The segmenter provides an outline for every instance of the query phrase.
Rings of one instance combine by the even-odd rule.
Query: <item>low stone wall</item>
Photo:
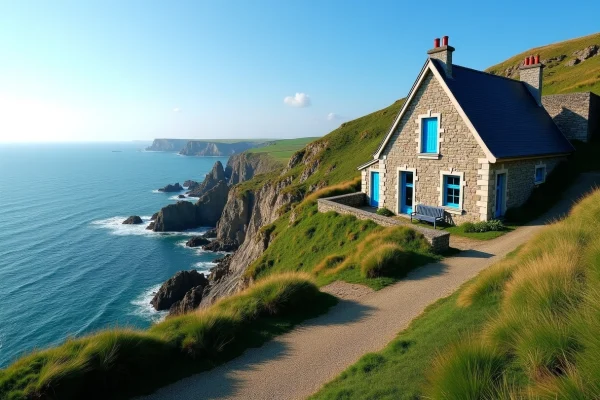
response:
[[[364,206],[366,202],[366,197],[365,193],[360,192],[326,198],[318,199],[318,212],[325,212],[333,211],[342,214],[347,214],[352,215],[361,220],[370,220],[382,226],[390,227],[393,226],[407,226],[407,224],[393,218],[383,216],[358,208]],[[436,252],[440,253],[449,249],[449,244],[450,234],[446,232],[414,225],[410,227],[418,232],[423,234]]]

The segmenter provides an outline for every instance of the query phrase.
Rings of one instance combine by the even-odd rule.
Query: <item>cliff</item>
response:
[[[266,143],[251,141],[244,141],[232,143],[225,143],[205,141],[196,141],[192,140],[187,142],[183,148],[179,152],[179,154],[189,156],[227,156],[240,153],[251,148],[258,147],[263,145]]]
[[[190,140],[188,139],[170,139],[158,138],[153,141],[152,145],[146,148],[147,151],[167,151],[178,152],[182,150]]]

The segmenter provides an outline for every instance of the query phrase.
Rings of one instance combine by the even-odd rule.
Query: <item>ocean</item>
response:
[[[206,228],[175,234],[154,233],[145,229],[151,215],[163,206],[176,201],[176,194],[157,192],[158,187],[191,179],[201,181],[217,159],[226,164],[227,158],[180,156],[174,153],[141,151],[145,143],[95,144],[0,144],[0,368],[5,367],[17,357],[31,351],[60,343],[69,337],[78,336],[104,328],[117,327],[147,327],[165,316],[148,305],[152,295],[164,281],[180,270],[193,269],[206,273],[222,255],[185,247],[185,242],[190,235],[202,233]],[[122,220],[131,215],[140,215],[145,225],[122,225]]]

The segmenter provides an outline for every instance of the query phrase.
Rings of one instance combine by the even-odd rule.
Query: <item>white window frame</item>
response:
[[[426,114],[421,114],[417,116],[416,122],[419,128],[414,131],[417,135],[416,142],[417,140],[417,146],[416,150],[418,158],[425,159],[439,159],[441,154],[441,144],[443,141],[441,134],[444,133],[444,129],[441,128],[442,124],[442,113],[433,113],[432,110],[428,110]],[[422,121],[427,118],[437,118],[437,153],[422,153],[422,148],[421,144],[422,136]]]
[[[396,173],[396,200],[395,211],[397,215],[401,215],[400,209],[401,195],[401,181],[400,177],[402,172],[413,172],[413,194],[412,198],[413,202],[413,211],[417,204],[416,201],[416,190],[418,178],[417,173],[417,168],[408,168],[406,164],[402,167],[398,167]]]
[[[546,164],[542,163],[535,165],[534,172],[534,183],[535,185],[539,185],[545,182],[546,180],[547,173],[547,169]],[[544,171],[543,176],[541,181],[537,181],[537,170],[541,168],[543,168]]]
[[[439,192],[439,206],[444,208],[448,213],[453,214],[462,215],[464,212],[463,205],[464,207],[464,189],[466,185],[464,177],[464,172],[460,172],[451,168],[447,171],[440,171],[440,186],[437,188]],[[459,184],[460,188],[459,203],[459,208],[448,207],[444,205],[444,176],[459,176],[460,180]]]

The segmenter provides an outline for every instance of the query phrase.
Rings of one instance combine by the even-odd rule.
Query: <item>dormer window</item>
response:
[[[418,142],[417,151],[419,158],[434,159],[440,159],[440,149],[441,135],[444,131],[441,127],[441,113],[432,113],[430,109],[426,114],[419,115],[417,120],[418,128],[415,133],[417,134],[416,142]]]
[[[431,118],[423,118],[421,126],[421,154],[438,154],[438,117],[433,117]]]

